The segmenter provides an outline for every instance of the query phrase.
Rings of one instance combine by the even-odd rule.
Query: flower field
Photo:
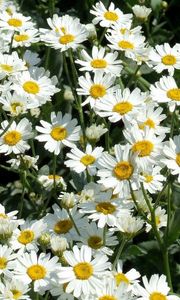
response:
[[[180,262],[179,258],[180,242],[180,105],[180,27],[178,13],[180,1],[142,0],[103,1],[87,0],[16,0],[0,0],[0,274],[0,300],[126,300],[180,300]]]

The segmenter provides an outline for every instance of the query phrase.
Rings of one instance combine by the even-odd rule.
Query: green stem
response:
[[[112,269],[115,269],[116,266],[121,254],[122,254],[122,252],[127,242],[127,239],[123,237],[118,251],[114,260],[112,267]]]
[[[46,70],[47,70],[49,65],[49,61],[51,50],[51,48],[49,47],[46,48],[45,59],[45,67],[44,65],[45,69]]]
[[[139,70],[141,66],[142,65],[138,65],[135,70],[134,73],[133,72],[127,85],[128,88],[130,86],[132,82],[135,78],[137,74],[137,73]]]
[[[167,202],[167,220],[166,235],[166,242],[168,238],[169,228],[171,216],[171,183],[169,183],[168,186],[168,191],[167,195],[168,193]]]
[[[56,169],[57,161],[57,157],[54,153],[53,155],[53,184],[55,192],[56,190]]]
[[[20,200],[19,211],[19,218],[21,218],[24,204],[25,187],[26,172],[23,172],[21,178],[22,188],[22,192]]]
[[[175,123],[175,114],[176,106],[175,108],[172,115],[171,120],[171,125],[170,134],[170,138],[174,137],[173,136],[174,129]]]
[[[12,52],[13,41],[15,32],[13,32],[11,39],[10,45],[9,48],[9,54],[13,53]]]
[[[80,236],[80,233],[73,218],[70,211],[68,209],[67,212],[69,216],[70,220],[71,220],[78,235]]]
[[[169,180],[170,176],[168,176],[162,190],[160,191],[157,197],[154,205],[154,209],[156,209],[157,206],[162,196],[162,195],[166,188],[169,183]]]
[[[100,45],[106,33],[107,29],[108,28],[105,28],[102,33],[99,39],[99,45]]]
[[[0,137],[3,136],[10,127],[13,122],[15,119],[15,117],[12,117],[9,123],[5,129],[1,132]]]
[[[171,292],[173,292],[173,288],[172,284],[171,275],[169,263],[168,250],[166,249],[163,254],[163,259],[165,272],[167,277],[168,284],[171,290]]]

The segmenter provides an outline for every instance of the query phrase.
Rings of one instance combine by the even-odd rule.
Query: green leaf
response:
[[[168,237],[168,245],[170,245],[175,242],[174,241],[180,237],[180,208],[178,208],[175,212],[172,220],[170,226]]]
[[[134,258],[132,257],[146,255],[147,253],[147,251],[138,245],[139,246],[135,245],[130,245],[122,255],[122,258],[127,259]]]

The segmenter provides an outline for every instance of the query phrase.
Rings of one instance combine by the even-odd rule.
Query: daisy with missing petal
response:
[[[96,25],[98,23],[100,23],[100,26],[105,27],[109,27],[115,23],[118,22],[122,24],[125,24],[129,22],[132,18],[132,14],[123,14],[123,13],[119,8],[115,8],[114,2],[113,4],[111,1],[108,10],[100,0],[98,3],[96,3],[90,11],[91,14],[95,15],[95,17],[92,22]]]
[[[131,128],[126,129],[123,133],[128,142],[131,144],[131,151],[134,156],[134,158],[139,169],[144,170],[146,170],[149,165],[154,164],[162,157],[162,142],[166,136],[163,134],[156,136],[153,130],[149,128],[145,128],[144,132],[140,130],[137,126],[132,126]]]
[[[166,210],[161,208],[160,206],[156,208],[154,212],[155,213],[155,217],[156,225],[158,230],[163,227],[166,227],[167,225],[167,217]],[[149,232],[150,231],[152,227],[150,223],[146,223],[146,232]],[[147,217],[151,222],[151,214],[149,213]]]
[[[34,29],[29,29],[22,31],[21,31],[18,33],[14,34],[13,39],[13,45],[12,43],[13,48],[22,47],[29,47],[32,45],[30,44],[37,43],[39,40],[39,34],[38,30],[33,28]]]
[[[25,29],[32,28],[34,24],[31,21],[31,17],[26,17],[24,16],[20,13],[14,12],[11,16],[8,12],[4,11],[2,11],[0,17],[0,30],[8,30],[12,32],[19,31]]]
[[[153,194],[157,192],[157,191],[161,191],[163,186],[163,181],[167,180],[166,179],[163,175],[160,174],[161,168],[162,167],[156,166],[149,166],[146,171],[145,169],[144,172],[140,174],[140,181],[143,182],[144,188],[151,194]]]
[[[54,188],[54,181],[57,188],[60,187],[64,190],[66,190],[66,186],[67,187],[65,182],[62,176],[58,175],[48,174],[50,175],[41,175],[38,177],[38,181],[43,185],[45,189],[49,191]]]
[[[4,54],[0,53],[0,79],[2,79],[6,77],[7,76],[14,75],[18,72],[26,70],[27,68],[24,61],[20,59],[17,53],[18,52],[12,52],[12,54],[11,55],[7,54]]]
[[[106,270],[109,269],[111,265],[108,261],[108,257],[102,254],[98,255],[94,258],[92,256],[92,250],[87,246],[83,245],[79,250],[77,246],[73,246],[73,251],[64,251],[64,257],[67,262],[70,266],[68,267],[59,267],[58,278],[59,283],[67,283],[65,291],[68,293],[72,293],[77,299],[81,295],[86,295],[92,293],[96,293],[100,289],[102,284],[101,280],[102,276],[110,273]]]
[[[119,194],[119,192],[121,196],[125,198],[129,196],[130,192],[129,187],[129,182],[130,180],[133,185],[136,181],[136,176],[138,175],[134,175],[137,173],[135,164],[132,155],[130,151],[130,146],[131,145],[127,144],[125,146],[117,145],[115,145],[114,149],[115,153],[115,157],[107,153],[104,153],[98,161],[98,166],[99,170],[96,175],[100,177],[100,180],[97,182],[101,184],[106,188],[112,188],[113,190],[113,194]]]
[[[110,75],[112,74],[105,74],[104,76],[102,70],[101,72],[95,73],[93,80],[92,80],[90,75],[87,71],[85,75],[86,76],[80,76],[79,78],[79,82],[80,88],[77,88],[77,94],[87,96],[87,99],[81,105],[85,105],[89,103],[92,108],[96,106],[96,102],[103,99],[105,95],[108,96],[108,95],[113,93],[116,88],[117,87],[113,87],[113,85],[115,81],[115,76]]]
[[[103,228],[106,224],[109,226],[115,226],[117,221],[118,216],[119,217],[126,217],[126,216],[130,211],[131,205],[123,203],[121,200],[117,199],[112,199],[112,191],[108,190],[110,191],[107,191],[103,199],[96,200],[93,202],[89,202],[79,205],[80,209],[80,213],[83,213],[88,214],[88,218],[93,220],[94,221],[98,221],[97,225],[99,228]]]
[[[140,90],[137,88],[132,91],[132,92],[127,88],[122,91],[119,89],[115,91],[115,93],[104,97],[100,102],[97,102],[96,107],[96,113],[102,117],[108,117],[109,121],[114,123],[122,119],[122,121],[128,120],[126,121],[132,120],[136,117],[140,109],[142,109],[146,98],[146,96],[142,94]]]
[[[45,121],[40,121],[42,127],[38,126],[36,126],[36,130],[41,133],[40,135],[36,136],[36,139],[41,142],[46,142],[44,148],[50,152],[54,152],[55,155],[58,155],[60,153],[62,146],[66,146],[71,148],[75,147],[75,142],[79,140],[80,138],[80,126],[76,126],[77,124],[77,120],[75,119],[70,119],[72,118],[71,114],[65,114],[63,117],[61,112],[56,113],[52,111],[51,116],[51,123],[49,123]]]
[[[165,155],[165,160],[164,157],[161,161],[166,165],[168,169],[170,169],[172,174],[174,175],[178,175],[178,181],[180,184],[180,135],[176,136],[174,136],[174,138],[170,140],[168,144],[164,146],[163,151]]]
[[[97,147],[93,149],[91,145],[89,144],[87,144],[85,152],[84,152],[80,150],[76,147],[72,149],[71,148],[71,152],[67,153],[67,157],[70,158],[69,160],[65,161],[65,165],[77,173],[80,173],[85,171],[86,169],[90,176],[92,176],[96,174],[97,165],[97,161],[100,156],[101,158],[102,153],[104,149],[101,147]]]
[[[168,295],[170,288],[169,288],[167,283],[166,276],[164,275],[159,276],[158,274],[154,274],[154,276],[153,274],[148,282],[148,280],[146,276],[143,276],[142,279],[144,286],[143,288],[140,284],[137,284],[135,287],[135,293],[138,298],[136,299],[141,300],[160,300],[158,299],[165,300],[178,300],[179,298],[178,296],[172,295]]]
[[[15,300],[13,299],[20,300],[30,300],[30,296],[28,295],[27,294],[30,288],[29,287],[27,284],[25,284],[23,280],[21,281],[18,280],[13,278],[11,281],[7,280],[4,283],[4,285],[1,281],[0,286],[0,300]]]
[[[0,277],[3,274],[8,277],[12,277],[13,275],[12,270],[14,270],[16,266],[16,262],[15,259],[17,258],[17,254],[13,253],[13,249],[10,248],[6,245],[0,245]]]
[[[30,147],[27,142],[28,139],[32,138],[33,135],[32,130],[32,125],[29,121],[28,119],[24,118],[17,124],[14,120],[10,126],[9,125],[8,121],[4,120],[1,124],[0,134],[3,134],[0,138],[0,153],[5,153],[5,155],[12,153],[12,152],[16,154],[23,153],[30,148]],[[5,129],[9,126],[7,130]]]
[[[154,49],[152,48],[149,54],[149,63],[153,65],[154,66],[154,70],[158,73],[160,73],[164,70],[168,70],[170,76],[173,76],[175,69],[180,69],[180,53],[178,50],[178,49],[177,45],[171,48],[171,46],[167,43],[166,43],[162,45],[156,45]]]
[[[18,259],[16,269],[14,272],[15,275],[18,280],[22,280],[24,284],[28,284],[32,282],[33,282],[34,286],[34,291],[39,293],[39,294],[43,295],[45,291],[49,288],[50,280],[51,276],[57,272],[57,268],[59,267],[58,261],[58,257],[54,256],[53,258],[50,258],[50,254],[40,253],[39,257],[34,251],[29,252],[31,253],[25,253],[18,257]]]
[[[116,60],[118,56],[118,52],[110,53],[105,54],[105,48],[101,47],[99,50],[97,46],[93,46],[92,51],[92,57],[83,49],[81,52],[81,56],[83,60],[78,60],[74,61],[78,64],[82,66],[79,70],[82,71],[86,71],[90,72],[91,71],[95,73],[96,72],[102,71],[105,73],[110,73],[113,75],[120,76],[121,71],[122,69],[121,60]]]
[[[23,114],[27,112],[27,109],[30,109],[31,104],[28,104],[27,99],[24,95],[19,92],[15,92],[12,94],[9,92],[2,96],[4,97],[0,97],[0,103],[4,104],[3,105],[2,108],[6,111],[7,111],[9,115],[13,116],[17,116]]]
[[[169,109],[172,113],[174,111],[175,107],[180,105],[180,87],[179,89],[173,77],[169,76],[164,76],[159,80],[161,81],[156,82],[155,85],[151,85],[150,90],[151,88],[151,96],[153,100],[159,103],[168,103]]]

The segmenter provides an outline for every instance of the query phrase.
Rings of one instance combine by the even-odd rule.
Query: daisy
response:
[[[147,6],[141,5],[134,5],[132,8],[134,15],[139,19],[143,21],[146,21],[148,17],[152,11],[152,9],[150,8],[145,7]]]
[[[157,193],[157,191],[161,191],[163,186],[163,181],[167,180],[166,179],[163,175],[160,174],[161,167],[159,166],[149,166],[144,172],[140,174],[140,181],[143,182],[144,188],[151,194]]]
[[[172,174],[174,175],[178,175],[178,182],[180,182],[180,135],[176,136],[174,136],[174,138],[170,140],[168,144],[164,146],[163,151],[165,155],[165,160],[164,157],[161,161],[166,165],[168,169],[170,169]]]
[[[96,25],[98,23],[100,23],[100,26],[105,27],[109,27],[115,23],[117,22],[122,24],[126,24],[128,22],[132,19],[132,14],[123,14],[121,10],[119,8],[115,8],[115,7],[114,3],[111,2],[108,9],[105,8],[104,4],[100,1],[94,5],[93,4],[93,9],[90,10],[90,13],[94,15],[95,15],[95,17],[92,22]]]
[[[167,217],[166,210],[161,208],[160,206],[156,208],[154,212],[155,213],[155,217],[156,225],[158,230],[162,227],[166,227],[167,225]],[[152,227],[149,222],[148,224],[147,222],[146,227],[146,232],[149,232],[151,229]],[[147,217],[151,222],[151,214],[149,213]]]
[[[139,272],[135,269],[131,269],[125,273],[124,271],[123,273],[123,263],[120,259],[117,264],[117,269],[114,271],[113,272],[114,278],[115,276],[116,285],[119,286],[124,285],[124,283],[127,287],[127,290],[133,290],[134,285],[140,280],[136,280],[141,276]]]
[[[79,78],[79,82],[80,88],[77,88],[77,92],[79,95],[83,95],[87,96],[87,99],[81,105],[85,105],[89,103],[92,108],[96,105],[96,102],[103,99],[105,95],[108,96],[108,95],[113,93],[116,88],[117,87],[112,87],[115,81],[115,76],[110,75],[112,74],[105,74],[104,76],[102,70],[101,72],[95,73],[93,80],[92,80],[90,75],[87,71],[84,76],[80,76]]]
[[[58,257],[54,256],[53,258],[50,258],[50,254],[40,253],[39,257],[34,251],[29,252],[31,253],[23,253],[18,259],[18,260],[15,272],[14,270],[15,275],[18,280],[22,280],[25,285],[31,283],[32,281],[34,285],[34,291],[39,293],[39,294],[43,295],[45,291],[49,288],[50,280],[51,276],[56,273],[59,266],[58,261]]]
[[[118,230],[119,231],[125,235],[132,238],[134,236],[138,233],[139,230],[141,230],[144,224],[143,220],[142,220],[139,218],[133,217],[133,216],[129,214],[125,216],[127,217],[125,218],[121,218],[123,217],[118,218],[117,221],[116,226]]]
[[[66,184],[62,176],[58,175],[48,174],[50,175],[41,175],[38,177],[38,181],[42,184],[45,189],[49,191],[53,188],[54,188],[54,180],[55,182],[56,187],[60,187],[64,190],[66,190],[67,185]]]
[[[55,236],[51,236],[50,239],[50,246],[52,251],[54,255],[56,255],[60,257],[62,256],[64,251],[68,248],[69,248],[69,246],[66,238],[65,237]]]
[[[120,192],[121,197],[125,198],[129,196],[130,192],[129,187],[129,181],[130,181],[135,184],[136,178],[136,169],[133,158],[130,151],[130,146],[131,145],[127,144],[124,146],[118,145],[114,145],[115,157],[107,153],[104,153],[98,161],[98,166],[99,170],[97,173],[97,177],[98,175],[101,179],[97,182],[101,184],[106,188],[112,188],[113,190],[113,194],[119,194]]]
[[[4,283],[4,285],[1,281],[0,286],[0,300],[15,300],[13,299],[22,300],[30,300],[30,296],[28,295],[27,294],[29,290],[29,286],[26,284],[25,284],[23,280],[21,281],[18,280],[13,278],[11,281],[7,280]]]
[[[17,53],[18,52],[12,52],[12,54],[11,55],[7,54],[4,54],[0,53],[0,79],[2,79],[6,77],[7,76],[14,75],[18,72],[23,71],[27,69],[24,62],[19,57]]]
[[[22,47],[29,47],[32,45],[30,44],[37,43],[39,40],[39,33],[37,29],[26,29],[28,30],[21,31],[15,34],[14,33],[13,40],[13,45],[12,43],[13,48]]]
[[[83,49],[81,52],[81,56],[83,60],[78,60],[74,61],[78,64],[82,66],[79,70],[82,71],[86,71],[90,72],[91,71],[95,73],[101,71],[105,73],[111,73],[111,74],[119,77],[122,69],[121,60],[116,60],[118,56],[118,52],[110,53],[105,54],[105,48],[101,47],[99,50],[97,46],[93,46],[92,51],[92,57]]]
[[[14,252],[13,254],[13,249],[10,248],[6,245],[0,245],[0,277],[3,274],[8,277],[12,277],[13,275],[12,270],[14,270],[16,266],[16,260],[17,256]]]
[[[170,112],[173,112],[177,104],[178,107],[180,103],[180,87],[179,89],[173,77],[169,76],[164,76],[162,77],[161,77],[160,81],[156,82],[155,85],[151,85],[150,89],[151,91],[151,96],[153,100],[159,103],[168,103],[169,108]]]
[[[77,198],[79,203],[94,202],[96,200],[102,199],[103,200],[105,196],[106,198],[107,193],[103,191],[102,190],[102,186],[99,184],[93,183],[95,182],[91,182],[87,184],[86,184],[80,192],[78,193]]]
[[[104,97],[104,99],[99,102],[97,102],[96,107],[96,113],[102,117],[108,117],[109,121],[115,123],[113,122],[117,122],[122,119],[122,121],[128,120],[126,121],[132,120],[136,117],[138,113],[143,107],[146,97],[141,92],[138,88],[134,89],[131,93],[128,88],[126,88],[122,91],[119,89],[115,91],[115,94],[108,95]]]
[[[85,152],[84,152],[80,150],[76,147],[76,148],[71,149],[71,152],[67,153],[67,157],[70,158],[69,160],[65,161],[65,165],[77,173],[81,173],[87,170],[88,174],[92,176],[96,174],[97,165],[97,161],[100,156],[101,158],[102,153],[104,149],[101,147],[97,147],[93,149],[91,145],[89,144],[87,144]]]
[[[21,14],[22,13],[14,12],[11,16],[8,12],[4,11],[2,11],[0,17],[0,30],[8,30],[12,32],[18,31],[30,28],[32,28],[34,24],[31,21],[31,17],[26,17]]]
[[[164,70],[168,70],[170,76],[173,76],[175,69],[180,69],[180,53],[178,50],[178,48],[176,44],[172,49],[168,43],[166,43],[162,45],[156,45],[154,49],[152,48],[149,54],[149,58],[150,62],[149,63],[153,65],[154,70],[158,73],[160,73]]]
[[[27,113],[27,110],[30,109],[31,106],[27,99],[23,94],[19,92],[14,92],[12,95],[11,93],[7,91],[7,93],[2,97],[0,97],[0,103],[2,103],[3,104],[2,109],[3,107],[4,111],[7,111],[9,115],[14,116],[22,115],[23,114]]]
[[[94,143],[98,142],[99,141],[101,136],[105,134],[108,130],[107,128],[103,128],[105,127],[104,124],[96,125],[97,124],[92,124],[90,127],[86,127],[86,129],[85,133],[87,138],[89,142],[93,144]]]
[[[40,135],[36,136],[36,139],[41,142],[46,142],[44,148],[50,152],[54,152],[55,155],[58,155],[60,153],[62,146],[66,146],[71,148],[75,147],[75,142],[79,140],[80,138],[80,126],[76,126],[77,124],[77,120],[75,119],[70,119],[72,118],[71,114],[66,113],[63,117],[61,112],[56,113],[52,111],[51,116],[51,123],[49,123],[45,121],[40,121],[42,127],[38,126],[36,126],[36,130],[41,133]]]
[[[108,269],[110,268],[110,264],[106,255],[96,255],[95,259],[92,256],[92,250],[87,246],[83,245],[79,250],[77,246],[73,246],[73,251],[64,251],[64,257],[67,262],[70,266],[68,267],[63,267],[59,268],[58,277],[59,277],[58,281],[61,285],[61,283],[67,283],[65,291],[68,293],[73,293],[74,296],[78,298],[80,295],[92,293],[98,291],[101,287],[102,284],[101,279],[103,275],[108,274],[107,268]]]
[[[144,131],[139,130],[136,126],[132,126],[132,127],[127,129],[123,132],[125,137],[127,140],[131,145],[131,151],[134,155],[134,158],[139,169],[145,170],[149,165],[154,164],[155,164],[162,155],[162,141],[164,140],[165,136],[166,135],[162,134],[158,136],[155,135],[153,130],[150,128],[146,127]]]
[[[13,153],[18,154],[23,153],[30,148],[30,147],[27,142],[28,139],[32,138],[33,135],[32,130],[32,125],[29,121],[28,119],[24,118],[23,117],[17,125],[15,121],[14,120],[10,126],[9,125],[8,121],[4,120],[1,124],[2,129],[0,129],[0,134],[2,135],[0,138],[0,153],[5,153],[5,155],[7,155],[13,152]],[[9,128],[6,130],[7,126]]]
[[[27,221],[22,225],[20,226],[20,230],[18,229],[15,230],[9,242],[12,249],[17,250],[21,253],[28,251],[28,252],[33,250],[37,252],[39,249],[37,244],[37,240],[46,229],[46,224],[41,220],[35,221],[37,220],[32,220],[34,221]]]
[[[14,159],[11,159],[6,162],[10,164],[12,168],[17,169],[23,165],[23,168],[25,165],[28,169],[32,168],[36,170],[38,170],[37,162],[39,158],[39,156],[31,157],[33,156],[25,155],[16,155],[18,156]]]
[[[94,202],[90,202],[84,203],[79,205],[80,209],[80,213],[83,213],[88,214],[88,218],[93,220],[94,221],[98,221],[97,225],[99,228],[103,228],[106,224],[111,227],[116,225],[117,219],[119,217],[126,217],[126,216],[130,211],[131,205],[124,204],[121,200],[117,199],[112,199],[112,191],[108,190],[110,191],[107,191],[104,197],[104,199],[95,200]]]
[[[54,86],[57,84],[57,80],[56,76],[49,78],[50,74],[48,70],[46,72],[44,68],[33,68],[32,70],[23,72],[21,74],[17,74],[13,79],[11,79],[13,84],[12,89],[16,91],[21,91],[19,92],[28,98],[28,103],[31,103],[31,108],[35,108],[40,106],[46,103],[47,101],[51,101],[51,97],[60,90]]]
[[[159,276],[158,274],[153,274],[155,275],[152,275],[149,281],[149,283],[146,276],[143,276],[142,279],[144,286],[143,288],[140,284],[137,284],[135,288],[135,293],[139,300],[157,300],[161,299],[166,300],[164,299],[171,300],[177,300],[180,298],[179,297],[174,295],[170,295],[168,296],[170,289],[168,286],[166,279],[166,276],[164,275]]]

